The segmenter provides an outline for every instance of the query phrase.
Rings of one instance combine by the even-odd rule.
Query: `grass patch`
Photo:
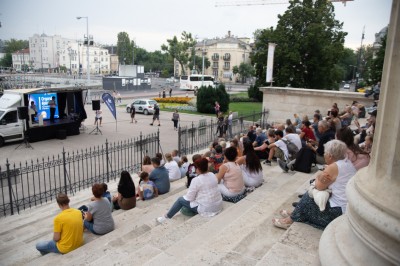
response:
[[[230,103],[229,108],[230,111],[237,112],[239,113],[239,116],[248,115],[250,114],[262,112],[262,103],[258,102],[237,102],[233,103]]]

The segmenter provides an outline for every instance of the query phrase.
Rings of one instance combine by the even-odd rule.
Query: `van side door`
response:
[[[5,142],[23,139],[23,126],[22,121],[19,121],[18,118],[17,110],[11,110],[4,114],[0,121],[0,136],[2,136]]]

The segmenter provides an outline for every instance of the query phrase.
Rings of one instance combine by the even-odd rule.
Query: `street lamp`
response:
[[[203,42],[202,57],[202,85],[203,87],[204,79],[204,74],[205,58],[205,46],[206,38],[203,38]],[[195,39],[198,39],[198,36],[196,36]]]
[[[87,16],[85,17],[75,17],[79,20],[83,18],[86,19],[87,28],[87,32],[86,36],[87,40],[87,81],[89,85],[90,81],[90,68],[89,51],[89,31],[88,22],[88,18]]]

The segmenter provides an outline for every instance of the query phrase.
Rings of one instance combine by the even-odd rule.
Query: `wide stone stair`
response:
[[[35,248],[35,243],[39,240],[50,240],[52,236],[53,217],[59,212],[57,204],[53,202],[21,212],[21,214],[0,219],[0,265],[168,265],[310,265],[317,264],[318,242],[322,232],[307,225],[294,223],[289,230],[276,229],[271,222],[272,218],[279,217],[279,209],[292,209],[291,202],[298,200],[297,193],[303,193],[312,175],[297,172],[283,173],[277,165],[263,167],[265,183],[236,204],[224,202],[222,212],[214,217],[208,218],[198,216],[188,217],[179,213],[165,224],[158,224],[155,218],[164,214],[178,197],[186,193],[185,178],[171,183],[171,192],[148,201],[139,201],[136,208],[128,211],[113,211],[116,229],[112,232],[103,236],[96,236],[88,232],[84,233],[85,243],[82,247],[65,255],[51,254],[41,256]],[[71,206],[76,208],[88,202],[92,191],[87,189],[71,196]],[[109,190],[115,193],[117,182],[113,181],[109,183]]]

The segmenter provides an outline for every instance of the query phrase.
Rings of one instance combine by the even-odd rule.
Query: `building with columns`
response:
[[[213,75],[216,81],[223,82],[233,82],[236,80],[237,76],[233,74],[233,67],[237,66],[238,68],[241,63],[250,63],[250,59],[249,56],[252,50],[250,44],[250,38],[242,38],[232,35],[228,30],[228,34],[223,38],[206,39],[203,41],[197,42],[195,46],[195,54],[201,58],[204,50],[205,57],[209,60],[211,64],[209,68],[205,69],[205,75]],[[202,73],[202,69],[198,69],[198,73]],[[190,71],[187,67],[186,73],[190,73]]]
[[[79,66],[81,66],[81,73],[83,74],[87,73],[87,47],[80,41],[64,38],[58,35],[50,36],[43,34],[40,35],[36,34],[29,38],[30,64],[35,70],[41,70],[49,72],[58,72],[61,67],[65,67],[68,73],[75,74],[79,74]],[[89,46],[90,73],[95,74],[106,74],[110,73],[110,56],[108,50],[98,46]]]

